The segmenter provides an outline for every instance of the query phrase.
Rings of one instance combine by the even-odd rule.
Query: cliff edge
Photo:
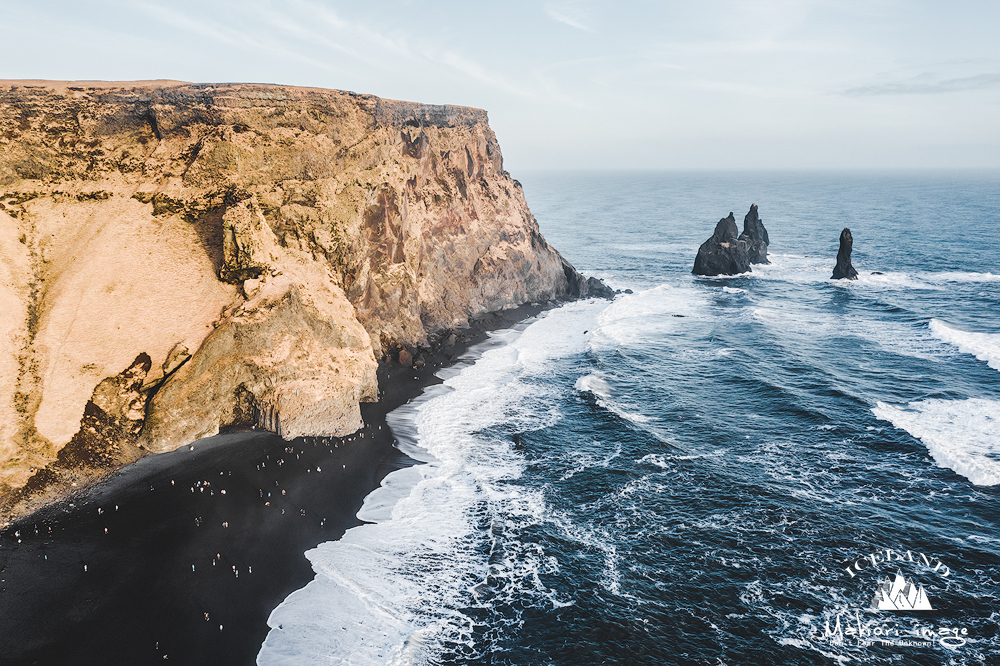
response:
[[[606,288],[585,279],[542,238],[519,185],[504,169],[500,149],[483,110],[392,101],[348,92],[270,85],[0,81],[0,434],[0,506],[6,519],[148,453],[171,450],[232,424],[256,424],[290,438],[302,435],[345,435],[361,427],[360,402],[377,400],[376,360],[397,347],[421,347],[480,314],[538,301],[587,295]]]

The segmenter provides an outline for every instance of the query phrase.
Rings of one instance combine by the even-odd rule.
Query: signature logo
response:
[[[904,576],[897,572],[893,581],[881,581],[877,589],[872,606],[878,610],[903,611],[933,610],[927,595],[923,586],[918,586],[907,580]]]
[[[859,646],[871,646],[876,644],[899,647],[929,647],[936,643],[948,649],[957,649],[967,644],[968,632],[967,627],[955,627],[944,625],[924,624],[908,627],[874,618],[865,620],[858,609],[852,613],[838,613],[832,624],[829,618],[822,629],[814,628],[812,639],[837,645],[855,644]]]
[[[870,578],[861,574],[883,575],[875,581],[873,597],[870,591],[863,597],[866,605],[827,614],[823,627],[812,626],[811,640],[837,645],[852,644],[862,647],[878,644],[899,647],[930,647],[936,644],[954,651],[968,642],[968,628],[913,620],[912,612],[940,610],[933,607],[928,590],[933,591],[935,583],[943,584],[951,575],[952,569],[939,559],[917,552],[887,548],[860,556],[844,569],[849,580]],[[897,616],[879,614],[883,611],[907,614]]]

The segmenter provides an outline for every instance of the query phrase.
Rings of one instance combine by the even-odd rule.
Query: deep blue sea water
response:
[[[308,553],[318,577],[275,610],[259,664],[1000,664],[1000,210],[1000,173],[753,173],[535,173],[522,175],[526,196],[546,238],[581,270],[632,292],[613,301],[573,302],[506,332],[444,374],[446,382],[390,417],[401,448],[424,463],[391,474],[361,510],[368,524]],[[771,236],[770,264],[733,278],[701,278],[689,273],[698,247],[731,210],[739,221],[754,202]],[[853,231],[857,282],[831,282],[840,230]],[[881,593],[895,605],[926,598],[931,610],[877,608]]]

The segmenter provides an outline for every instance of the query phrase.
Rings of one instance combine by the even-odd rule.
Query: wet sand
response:
[[[379,367],[380,402],[361,405],[366,427],[348,439],[301,438],[287,442],[272,433],[257,431],[231,432],[199,441],[173,452],[144,458],[75,497],[42,510],[0,532],[0,664],[190,664],[251,665],[267,632],[266,617],[288,594],[309,582],[315,576],[303,552],[322,542],[339,538],[346,530],[361,523],[355,518],[364,498],[388,472],[412,462],[394,448],[385,414],[416,396],[427,386],[440,382],[433,373],[451,363],[469,347],[486,339],[488,331],[508,327],[540,312],[545,306],[527,306],[486,316],[458,334],[457,343],[423,354],[424,367],[414,369],[384,360]]]

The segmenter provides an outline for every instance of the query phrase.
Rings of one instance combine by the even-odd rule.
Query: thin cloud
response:
[[[580,12],[577,8],[566,3],[546,3],[545,8],[545,14],[553,20],[582,31],[589,32],[594,32],[594,30],[583,22]]]
[[[247,31],[212,24],[207,18],[188,15],[175,10],[151,3],[139,3],[134,6],[148,13],[166,25],[235,47],[259,49],[299,62],[330,71],[337,71],[337,69],[324,62],[309,57],[295,50],[292,50],[274,42],[270,34],[259,39]]]
[[[684,70],[688,68],[676,64],[662,61],[658,57],[641,54],[627,53],[623,54],[612,54],[554,61],[542,66],[540,71],[547,72],[580,66],[590,67],[601,64],[620,62],[627,63],[635,63],[641,66],[663,69]]]
[[[262,20],[236,28],[222,25],[207,16],[196,16],[148,2],[141,2],[134,5],[165,24],[230,46],[259,49],[327,71],[342,72],[343,67],[324,59],[316,59],[305,54],[297,43],[302,42],[333,51],[370,66],[391,70],[393,66],[366,53],[389,53],[414,58],[414,54],[379,34],[359,24],[342,20],[338,15],[322,6],[307,1],[292,0],[284,5],[285,13],[271,9],[269,2],[255,7],[252,14]],[[333,29],[342,39],[330,39],[324,33],[323,27]],[[292,41],[281,39],[281,34],[294,37]],[[358,48],[353,48],[349,41],[359,41]],[[296,13],[302,20],[296,21]]]
[[[163,23],[178,29],[196,34],[206,38],[233,46],[258,46],[255,42],[239,32],[231,29],[217,29],[206,22],[170,8],[150,3],[136,3],[136,7],[146,12]]]
[[[390,37],[361,23],[343,19],[340,15],[323,5],[307,0],[291,0],[288,4],[293,7],[306,19],[316,24],[323,23],[336,30],[344,37],[357,38],[370,44],[377,49],[405,57],[412,60],[418,56],[406,44]],[[363,59],[361,55],[355,52],[353,56]]]
[[[376,59],[366,56],[361,52],[340,40],[331,39],[326,36],[322,30],[317,30],[313,27],[308,27],[298,22],[291,17],[277,12],[265,10],[260,12],[261,17],[266,19],[272,28],[293,37],[296,41],[310,44],[346,55],[350,58],[375,66],[379,64]],[[334,24],[335,16],[331,15],[326,15],[319,18],[334,27],[341,27]],[[311,26],[315,26],[318,22],[316,16],[310,16]]]
[[[413,37],[403,34],[387,34],[358,21],[351,20],[313,0],[285,0],[277,6],[264,2],[255,5],[251,14],[255,19],[236,27],[225,25],[210,17],[190,14],[147,1],[138,2],[135,6],[167,25],[229,46],[265,50],[288,59],[303,62],[327,71],[342,71],[344,57],[373,69],[397,71],[401,68],[419,68],[422,75],[430,75],[429,65],[447,71],[505,93],[523,98],[542,99],[548,91],[535,90],[519,81],[513,80],[456,50],[441,50],[419,40],[412,44]],[[339,56],[328,62],[306,55],[302,48],[306,44]]]
[[[851,88],[845,91],[845,95],[856,96],[900,95],[925,94],[939,94],[968,91],[1000,88],[1000,73],[985,73],[967,77],[955,78],[926,83],[908,82],[900,82]]]
[[[537,95],[510,82],[504,78],[488,71],[478,63],[454,52],[435,53],[428,51],[424,55],[430,60],[447,66],[467,76],[491,87],[519,96],[529,98],[536,98]]]

